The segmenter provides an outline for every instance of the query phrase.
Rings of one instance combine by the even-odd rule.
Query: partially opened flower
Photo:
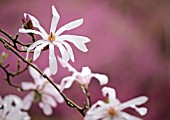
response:
[[[132,108],[136,110],[140,115],[145,115],[147,113],[147,109],[144,107],[138,107],[138,106],[143,104],[149,99],[145,96],[138,97],[123,103],[119,103],[121,102],[116,98],[116,93],[114,89],[113,88],[105,87],[102,90],[103,96],[108,97],[106,103],[100,100],[98,101],[94,104],[92,106],[87,112],[85,117],[84,120],[142,120],[142,119],[129,114],[125,112],[122,111],[127,108]]]
[[[22,110],[23,106],[23,104],[21,98],[17,97],[19,96],[13,95],[8,95],[4,97],[4,98],[3,100],[0,95],[0,99],[0,120],[30,120],[30,117],[27,112]]]
[[[34,49],[34,53],[33,60],[35,60],[40,56],[41,50],[47,46],[49,46],[49,64],[51,73],[54,74],[57,72],[57,63],[56,58],[54,52],[54,46],[57,46],[59,49],[61,53],[62,58],[66,60],[67,62],[70,58],[74,63],[74,55],[71,46],[65,41],[68,41],[72,43],[80,50],[84,52],[87,52],[88,50],[86,47],[85,43],[90,42],[90,39],[86,37],[82,36],[74,35],[60,35],[65,31],[70,30],[80,26],[83,22],[83,19],[79,19],[69,23],[61,27],[56,31],[56,27],[58,23],[60,17],[54,6],[52,6],[52,12],[53,16],[51,24],[51,26],[49,34],[46,33],[46,32],[41,26],[38,20],[34,17],[30,15],[25,13],[24,16],[29,16],[29,17],[31,20],[34,27],[39,29],[39,31],[30,29],[25,29],[23,28],[19,29],[19,32],[24,33],[32,33],[40,35],[43,38],[35,42],[28,48],[27,52],[26,59],[28,59],[28,55],[30,51],[30,50]]]
[[[51,115],[52,113],[52,107],[56,107],[57,106],[57,102],[59,103],[63,103],[64,101],[64,99],[62,97],[54,87],[33,68],[31,67],[29,67],[29,71],[34,80],[34,83],[30,82],[22,82],[21,85],[24,90],[31,90],[25,97],[23,101],[25,104],[24,109],[27,110],[31,107],[32,102],[37,102],[39,103],[39,107],[42,108],[43,111],[45,115]],[[46,74],[49,78],[51,75],[50,70],[51,69],[47,68],[44,70],[44,74]]]
[[[69,63],[62,59],[58,57],[59,60],[62,66],[68,68],[69,71],[74,73],[71,75],[73,76],[70,76],[66,77],[61,80],[61,90],[68,88],[70,88],[73,82],[75,81],[77,82],[82,86],[86,88],[87,88],[90,82],[93,77],[97,79],[98,80],[99,80],[100,85],[104,85],[108,83],[108,77],[105,75],[96,73],[92,73],[89,67],[83,67],[81,72],[79,72],[69,64]]]

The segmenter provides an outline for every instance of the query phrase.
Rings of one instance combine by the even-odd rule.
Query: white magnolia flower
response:
[[[34,49],[34,53],[33,60],[36,60],[40,55],[41,51],[44,47],[49,46],[49,64],[51,73],[54,74],[57,72],[57,64],[55,55],[54,50],[54,46],[57,46],[59,49],[61,53],[62,58],[66,60],[67,62],[70,58],[74,63],[74,55],[71,47],[66,41],[73,43],[78,49],[84,52],[87,52],[88,50],[86,47],[85,43],[90,42],[90,39],[86,37],[82,36],[72,35],[60,35],[65,31],[70,30],[80,26],[83,22],[83,19],[79,19],[69,23],[61,27],[56,31],[56,27],[58,23],[60,17],[54,6],[52,6],[52,12],[53,16],[51,24],[51,26],[49,34],[46,33],[46,32],[41,26],[38,20],[34,17],[30,15],[25,13],[24,16],[29,16],[30,20],[31,19],[33,26],[39,29],[39,31],[30,29],[25,29],[23,28],[19,29],[19,32],[24,33],[32,33],[40,35],[42,38],[42,39],[35,42],[28,48],[27,52],[26,59],[28,59],[28,55],[30,51],[30,50]]]
[[[0,120],[29,120],[31,119],[27,112],[26,112],[22,110],[23,104],[21,98],[17,97],[19,96],[12,95],[8,95],[4,97],[4,98],[3,100],[0,95],[0,99]]]
[[[87,112],[85,117],[84,120],[142,120],[142,119],[131,115],[127,113],[122,111],[123,110],[127,108],[132,108],[136,110],[140,115],[145,115],[147,113],[147,109],[144,107],[138,107],[136,106],[141,105],[145,103],[148,99],[148,98],[144,96],[138,97],[123,103],[119,103],[121,102],[116,98],[116,93],[114,89],[108,87],[104,87],[102,90],[103,96],[108,97],[108,103],[106,103],[100,100],[95,103]]]
[[[67,69],[71,72],[73,72],[72,76],[70,76],[66,77],[61,80],[61,90],[65,89],[66,88],[70,88],[72,84],[74,81],[78,82],[81,86],[86,87],[88,87],[88,85],[93,77],[94,77],[98,80],[99,80],[100,85],[104,85],[108,83],[108,77],[105,75],[96,73],[92,73],[89,67],[83,67],[81,72],[79,72],[69,64],[69,63],[62,59],[58,57],[59,60],[61,65],[64,67],[69,68]]]
[[[21,85],[24,90],[31,90],[25,97],[23,101],[25,104],[24,109],[27,110],[30,108],[33,101],[35,102],[39,102],[39,107],[42,108],[43,111],[45,115],[51,115],[52,113],[52,107],[56,107],[57,106],[57,102],[59,103],[63,103],[64,101],[64,99],[62,97],[54,87],[33,68],[31,67],[29,67],[29,71],[34,80],[34,83],[30,82],[22,82]],[[47,75],[49,78],[51,75],[51,73],[49,68],[46,68],[43,73]]]

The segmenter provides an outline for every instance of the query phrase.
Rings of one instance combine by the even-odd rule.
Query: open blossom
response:
[[[87,112],[85,117],[84,120],[141,120],[143,119],[134,116],[122,111],[123,110],[127,108],[132,108],[136,110],[140,115],[145,115],[147,113],[147,109],[144,107],[138,107],[136,106],[141,105],[145,103],[148,99],[148,98],[144,96],[138,97],[123,103],[119,103],[121,102],[116,98],[116,93],[114,89],[108,87],[104,87],[102,90],[103,96],[108,97],[108,103],[106,103],[100,100],[95,103]]]
[[[70,88],[73,82],[75,81],[77,82],[82,86],[87,88],[90,82],[93,77],[97,79],[98,80],[99,80],[100,85],[104,85],[108,83],[108,77],[105,75],[96,73],[92,73],[89,67],[83,67],[81,72],[79,72],[69,64],[69,63],[62,59],[58,57],[59,60],[62,66],[68,68],[69,71],[74,73],[71,75],[73,76],[68,76],[62,79],[61,82],[61,90],[68,88]]]
[[[54,6],[52,6],[52,11],[53,17],[52,19],[51,26],[49,34],[46,33],[46,32],[41,26],[39,22],[36,18],[31,15],[24,13],[25,19],[28,15],[31,20],[34,27],[39,29],[39,31],[30,29],[25,29],[23,28],[19,29],[19,32],[24,33],[32,33],[40,35],[43,38],[35,42],[28,48],[27,52],[26,59],[28,59],[28,55],[30,51],[30,50],[34,49],[34,54],[33,59],[34,61],[40,56],[41,50],[47,46],[49,46],[49,64],[50,70],[52,74],[56,74],[57,70],[57,63],[54,51],[54,46],[57,46],[59,49],[61,53],[62,58],[66,60],[67,62],[70,58],[74,63],[74,55],[71,46],[65,41],[68,41],[72,43],[80,50],[84,52],[87,52],[88,50],[86,47],[85,43],[90,42],[90,39],[86,37],[83,36],[73,35],[64,34],[66,35],[60,35],[65,31],[70,30],[80,26],[83,22],[83,19],[79,19],[69,23],[61,27],[56,31],[56,27],[58,23],[60,17]]]
[[[43,111],[45,115],[51,115],[52,113],[52,107],[56,107],[57,106],[57,102],[59,103],[63,103],[64,101],[64,99],[62,97],[54,87],[33,68],[31,67],[29,67],[29,71],[34,80],[34,83],[30,82],[22,82],[21,85],[24,90],[31,90],[25,97],[23,101],[25,104],[24,109],[27,110],[31,107],[32,102],[37,102],[39,103],[39,107],[42,108]],[[43,73],[47,75],[49,78],[51,75],[51,73],[49,68],[46,68]]]
[[[21,98],[17,97],[19,96],[13,95],[8,95],[4,97],[4,98],[3,100],[0,95],[0,99],[0,120],[29,120],[31,119],[27,112],[26,112],[22,110],[23,104]]]

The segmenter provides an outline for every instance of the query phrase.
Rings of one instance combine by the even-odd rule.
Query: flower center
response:
[[[108,111],[108,114],[112,117],[116,115],[117,113],[115,109],[111,107],[110,108]]]
[[[51,31],[48,37],[48,40],[52,42],[55,40],[55,36]]]

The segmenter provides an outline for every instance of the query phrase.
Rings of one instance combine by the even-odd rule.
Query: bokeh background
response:
[[[142,118],[146,120],[170,120],[170,0],[26,0],[0,0],[0,28],[15,36],[22,24],[23,12],[33,14],[40,22],[43,27],[48,31],[51,23],[51,6],[54,4],[61,17],[58,26],[59,27],[69,22],[80,18],[84,18],[84,24],[78,28],[71,31],[64,32],[67,33],[88,36],[91,40],[91,42],[87,44],[89,51],[86,53],[79,51],[76,47],[72,45],[76,59],[74,63],[70,62],[77,70],[81,71],[82,66],[88,66],[92,69],[93,73],[102,73],[108,75],[109,79],[109,84],[107,85],[116,89],[118,98],[123,102],[130,99],[138,96],[145,95],[149,97],[149,101],[145,105],[149,110],[148,114]],[[84,118],[75,110],[69,107],[65,104],[59,104],[57,108],[54,109],[54,114],[48,117],[44,116],[37,104],[34,104],[29,112],[33,120],[41,119],[42,120],[80,120]],[[10,87],[2,78],[6,75],[0,68],[0,95],[3,96],[9,94],[17,94],[24,98],[26,93],[20,92],[15,89]],[[80,88],[75,84],[70,89],[65,91],[68,96],[80,105],[84,105],[82,101],[86,99],[85,98]],[[100,99],[104,99],[101,94],[101,87],[96,79],[92,79],[89,89],[91,93],[92,101],[93,103]],[[48,51],[42,53],[35,63],[43,70],[44,68],[48,66]],[[13,82],[19,84],[23,81],[33,81],[27,70],[25,73],[11,80]],[[16,65],[17,57],[7,50],[9,57],[6,62],[11,64],[9,70],[16,70]],[[59,65],[59,72],[53,78],[58,84],[63,76],[71,75]],[[30,42],[31,38],[28,36],[21,34],[19,39],[24,42]],[[0,44],[0,53],[5,50],[2,44]],[[128,111],[135,115],[140,116],[132,110],[128,109]],[[56,48],[56,54],[59,54],[58,50]],[[26,55],[22,53],[24,57]]]

